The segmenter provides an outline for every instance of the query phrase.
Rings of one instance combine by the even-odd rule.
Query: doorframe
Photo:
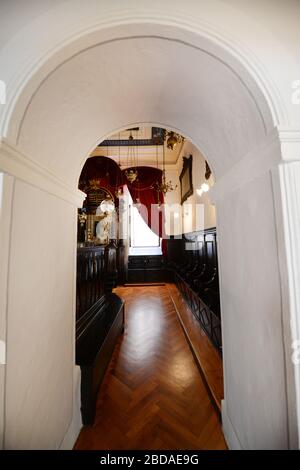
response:
[[[1,352],[0,361],[0,449],[4,449],[5,417],[5,393],[6,371],[6,358],[7,354],[6,347],[7,332],[8,282],[8,276],[10,257],[10,250],[12,215],[13,207],[14,181],[14,177],[4,173],[0,173],[0,253],[0,263],[1,267],[0,274],[0,342],[1,340],[0,348]]]

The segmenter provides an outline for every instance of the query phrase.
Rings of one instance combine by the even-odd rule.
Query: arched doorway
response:
[[[2,147],[4,172],[14,175],[13,188],[8,188],[6,194],[13,208],[10,242],[10,258],[7,266],[9,287],[8,296],[8,313],[5,446],[10,447],[29,445],[23,432],[38,402],[40,409],[39,419],[32,419],[32,445],[58,447],[74,413],[70,402],[73,392],[73,339],[72,330],[74,306],[75,214],[80,195],[76,191],[78,177],[86,157],[97,142],[116,130],[138,122],[154,123],[173,128],[188,136],[207,157],[217,178],[214,197],[218,213],[225,366],[225,399],[223,421],[227,439],[232,447],[255,448],[261,446],[273,448],[296,446],[297,436],[294,401],[295,391],[293,367],[285,353],[289,348],[290,332],[282,327],[290,320],[287,290],[280,280],[287,270],[281,230],[273,213],[280,222],[281,208],[276,195],[280,190],[277,165],[281,158],[280,144],[275,126],[285,117],[281,101],[276,99],[260,75],[256,81],[230,47],[222,47],[200,28],[184,27],[157,20],[147,24],[129,18],[126,24],[114,26],[109,23],[64,45],[23,84],[2,121],[2,128],[7,140]],[[32,388],[31,402],[16,408],[14,389],[24,395]],[[56,385],[64,380],[64,402],[56,414],[49,410],[60,401],[62,392]],[[55,370],[52,389],[47,387],[47,377],[39,373],[44,367],[45,373]],[[47,422],[51,431],[44,435],[40,432],[40,418]],[[26,334],[20,335],[19,324],[25,316],[28,321]],[[25,369],[28,380],[24,382],[21,371]],[[18,416],[19,430],[12,427]],[[48,407],[42,396],[48,396]]]

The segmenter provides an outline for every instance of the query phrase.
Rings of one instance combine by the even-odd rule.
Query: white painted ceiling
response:
[[[23,151],[55,174],[60,175],[66,183],[76,184],[85,160],[100,142],[119,129],[125,129],[139,125],[152,125],[175,130],[192,141],[208,160],[216,177],[220,177],[252,147],[264,138],[266,130],[264,118],[251,92],[249,83],[244,83],[231,67],[203,49],[168,39],[147,37],[116,40],[92,47],[73,57],[51,73],[36,92],[26,110],[19,135],[18,144]]]
[[[134,160],[137,165],[155,166],[161,167],[163,159],[163,149],[162,145],[139,145],[134,147],[130,146],[97,146],[90,155],[93,156],[106,156],[113,159],[118,163],[120,162],[121,167],[134,166]],[[135,140],[138,139],[151,139],[152,135],[152,127],[148,126],[142,126],[133,131],[127,130],[112,135],[107,138],[110,140],[119,140],[128,139],[131,133]],[[179,161],[179,159],[183,152],[184,146],[184,142],[180,143],[172,150],[168,149],[165,141],[165,161],[166,165],[176,165]]]

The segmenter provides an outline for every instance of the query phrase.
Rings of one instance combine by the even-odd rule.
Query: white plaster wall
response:
[[[63,3],[64,0],[26,0],[26,2],[23,0],[1,0],[0,5],[0,16],[3,22],[0,32],[0,44],[2,45],[6,43],[26,25],[42,14],[48,11],[52,8],[59,5],[59,3]]]
[[[28,2],[28,10],[23,22],[23,28],[18,29],[15,36],[2,44],[1,57],[0,61],[3,65],[3,78],[9,85],[9,104],[4,113],[8,112],[8,119],[16,101],[24,108],[16,111],[10,132],[6,133],[10,124],[4,115],[4,124],[5,134],[11,138],[17,131],[17,123],[20,119],[37,84],[43,81],[51,68],[46,66],[46,62],[55,51],[56,56],[52,63],[52,67],[56,67],[67,57],[101,40],[103,36],[96,31],[111,25],[128,24],[132,35],[137,22],[143,23],[144,32],[148,30],[144,26],[152,25],[151,35],[159,34],[156,26],[161,22],[167,36],[170,26],[179,25],[182,30],[181,40],[189,40],[191,31],[202,31],[204,37],[211,37],[216,44],[222,44],[226,50],[231,50],[232,54],[245,68],[259,83],[268,102],[271,106],[275,124],[289,125],[289,114],[293,124],[299,122],[299,113],[290,101],[291,82],[299,74],[298,50],[294,40],[298,37],[297,18],[299,14],[299,2],[292,0],[284,1],[284,12],[271,0],[250,2],[231,0],[190,0],[184,3],[180,0],[154,0],[150,3],[145,0],[116,0],[112,2],[108,0],[90,0],[88,9],[82,0],[53,1],[50,10],[48,1],[45,5],[44,14],[38,8],[40,14],[37,21],[34,1]],[[11,6],[15,11],[16,20],[12,15],[4,16],[12,32],[16,31],[14,22],[19,23],[23,10],[15,8],[15,0]],[[39,69],[30,87],[26,86],[26,75],[30,70],[30,77]],[[19,86],[27,95],[18,100],[16,94]],[[17,50],[21,50],[21,56],[18,61],[14,60]],[[245,76],[241,67],[230,63]],[[285,56],[286,67],[282,67],[282,56]],[[41,31],[47,31],[45,34],[36,41]],[[262,99],[259,106],[266,111]],[[279,25],[282,17],[286,26]],[[106,28],[106,40],[110,33]],[[293,40],[292,47],[288,44]],[[4,35],[4,41],[9,38]],[[273,102],[274,96],[278,102]]]
[[[255,173],[255,168],[253,177],[249,171],[239,175],[243,182],[233,184],[234,178],[228,180],[227,192],[219,195],[217,202],[217,223],[219,256],[222,320],[222,329],[224,350],[225,400],[223,408],[223,423],[226,437],[231,448],[256,449],[284,449],[288,447],[287,386],[286,382],[284,340],[280,275],[278,257],[278,244],[274,208],[274,201],[271,175],[269,171],[262,170]],[[256,156],[257,168],[260,160],[266,160],[266,155],[258,150]],[[233,435],[238,439],[238,444],[234,442]],[[215,190],[219,190],[217,182]],[[232,191],[229,185],[232,181]]]
[[[5,380],[6,358],[6,342],[7,320],[7,295],[8,279],[7,279],[9,259],[10,234],[11,222],[11,208],[14,180],[14,178],[4,173],[0,173],[0,267],[1,265],[0,274],[0,342],[1,340],[0,349],[0,450],[3,446],[5,422],[5,409],[4,405],[5,393]]]
[[[2,354],[2,361],[0,360],[0,450],[3,446],[4,422],[4,405],[5,383],[5,357],[3,357],[3,353],[7,351],[2,349],[6,347],[6,296],[7,282],[6,269],[2,269],[1,271],[0,292],[1,296],[0,315],[0,346]],[[3,218],[3,210],[4,182],[4,174],[0,172],[0,229],[3,228],[4,221]],[[1,265],[7,267],[7,262],[5,263],[4,259],[7,258],[8,251],[7,249],[0,252],[1,260],[0,258]],[[1,246],[3,242],[3,233],[1,233]]]
[[[175,129],[190,137],[207,156],[217,178],[229,172],[249,150],[256,146],[274,124],[299,125],[299,109],[291,104],[291,81],[299,77],[299,62],[295,47],[289,51],[282,32],[278,32],[272,13],[274,2],[253,3],[253,9],[245,8],[248,18],[220,1],[143,1],[121,2],[91,1],[88,9],[85,2],[73,0],[64,2],[39,21],[26,25],[0,50],[1,76],[8,84],[8,105],[0,109],[2,131],[30,157],[74,189],[85,157],[102,138],[123,126],[139,122],[151,122]],[[9,300],[8,358],[13,367],[8,367],[7,388],[8,389],[6,447],[58,447],[70,424],[73,365],[70,346],[72,325],[68,313],[63,328],[56,323],[61,310],[70,311],[70,296],[62,296],[60,288],[69,289],[71,264],[62,268],[65,252],[69,254],[72,229],[66,202],[53,203],[53,196],[47,196],[23,183],[17,183],[14,212]],[[273,219],[274,210],[268,177],[250,183],[244,193],[241,187],[226,201],[218,202],[219,229],[222,239],[221,260],[222,286],[222,311],[225,316],[224,325],[225,352],[226,406],[229,420],[236,431],[243,447],[286,447],[287,441],[282,355],[280,340],[277,255]],[[109,39],[144,34],[168,37],[172,40],[142,41],[134,39],[117,49],[117,42],[82,53],[82,50]],[[46,221],[45,210],[67,230],[59,232],[39,224]],[[256,256],[252,243],[259,223],[265,245]],[[240,248],[244,227],[248,229],[243,241],[249,252],[245,258],[232,254],[234,242]],[[59,270],[54,270],[51,246],[63,249]],[[287,1],[288,18],[297,18],[299,3]],[[236,346],[231,330],[236,332],[236,317],[241,321],[241,340]],[[23,211],[32,206],[38,209],[39,219]],[[38,302],[32,302],[33,285],[38,286]],[[42,187],[39,168],[34,179]],[[264,24],[257,26],[257,15],[263,16]],[[268,368],[263,376],[261,366],[265,360]],[[251,210],[254,206],[261,211],[259,217]],[[41,284],[48,270],[49,282]],[[258,202],[258,196],[265,198],[261,208]],[[234,180],[230,174],[227,179],[229,187]],[[258,268],[266,275],[256,277]],[[180,41],[180,48],[174,46],[174,40]],[[262,296],[253,295],[256,287]],[[44,272],[37,261],[44,262]],[[238,216],[242,227],[235,225]],[[265,376],[273,388],[270,392]],[[53,378],[53,383],[47,383],[48,376]],[[16,417],[21,427],[15,427]],[[201,49],[197,56],[194,47]],[[41,332],[46,340],[41,343]],[[63,330],[64,340],[58,333]],[[232,229],[232,239],[227,231]],[[228,259],[231,252],[234,261]]]
[[[300,317],[299,313],[300,299],[300,250],[299,246],[300,234],[300,219],[299,215],[300,199],[300,161],[280,164],[272,173],[275,200],[280,268],[281,276],[282,302],[283,314],[283,329],[285,341],[288,405],[290,437],[290,444],[291,448],[295,449],[299,448],[300,410],[297,405],[300,401],[300,372],[299,361],[292,360],[296,351],[295,359],[299,358],[299,349],[294,348],[299,346],[300,330]]]
[[[167,193],[165,199],[166,203],[171,204],[180,204],[180,194],[179,173],[179,166],[175,165],[173,169],[170,165],[166,167],[166,180],[171,182],[174,190]]]
[[[208,184],[211,188],[215,182],[212,174],[208,181],[205,178],[205,172],[206,168],[205,163],[205,158],[197,148],[190,142],[186,140],[183,150],[183,155],[187,157],[192,154],[193,158],[193,167],[192,171],[193,189],[193,193],[183,205],[183,225],[185,233],[215,227],[216,225],[216,213],[214,204],[212,204],[209,198],[209,191],[202,193],[201,197],[197,193],[197,189],[200,189],[203,183]],[[181,167],[182,169],[182,158],[181,160]]]
[[[79,366],[74,366],[73,383],[73,409],[71,422],[59,447],[59,450],[72,450],[76,441],[80,430],[82,426],[81,407],[81,372]]]
[[[54,449],[59,447],[69,427],[73,414],[74,327],[74,263],[76,211],[75,206],[17,179],[14,192],[8,298],[6,408],[5,449]]]
[[[225,4],[229,5],[244,13],[249,18],[251,17],[254,21],[256,25],[255,31],[261,30],[270,31],[273,36],[279,38],[287,54],[292,54],[296,59],[299,54],[299,28],[300,4],[298,0],[251,0],[251,3],[247,0],[220,0]]]
[[[166,180],[171,182],[173,186],[173,191],[168,192],[165,196],[165,231],[167,235],[182,235],[182,207],[180,203],[180,190],[179,173],[178,164],[176,167],[172,169],[170,165],[166,170]],[[174,214],[178,214],[175,219]]]

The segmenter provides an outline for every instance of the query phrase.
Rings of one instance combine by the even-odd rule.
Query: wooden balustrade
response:
[[[78,248],[77,253],[77,291],[76,316],[78,321],[95,303],[104,293],[104,278],[105,268],[104,263],[105,259],[104,254],[105,248],[101,246],[97,247],[86,247]]]
[[[222,352],[221,319],[218,270],[217,253],[217,238],[216,229],[214,228],[200,232],[194,232],[186,235],[181,239],[172,239],[168,241],[168,258],[167,267],[173,272],[174,280],[193,313],[208,336],[220,353]]]
[[[78,248],[77,253],[77,307],[76,336],[76,362],[81,368],[81,404],[82,420],[84,425],[89,425],[93,423],[94,418],[97,392],[102,380],[116,342],[124,327],[124,303],[117,295],[112,293],[112,288],[116,286],[118,275],[118,254],[116,245],[113,241],[105,246],[86,246]]]

